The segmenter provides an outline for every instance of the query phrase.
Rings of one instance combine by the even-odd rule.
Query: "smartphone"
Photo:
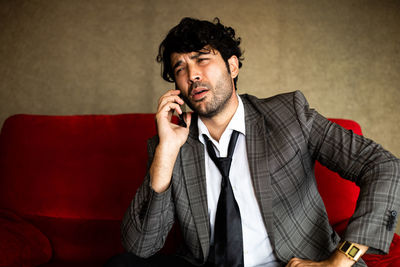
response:
[[[181,105],[182,114],[178,114],[179,120],[178,125],[183,126],[181,127],[187,128],[187,125],[184,119],[186,111],[186,104],[184,103],[185,104]],[[178,96],[182,99],[183,99],[182,94],[181,92]],[[175,89],[178,90],[177,86],[175,83]]]

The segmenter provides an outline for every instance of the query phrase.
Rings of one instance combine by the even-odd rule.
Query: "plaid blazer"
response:
[[[356,183],[361,189],[356,210],[349,224],[344,238],[350,241],[370,246],[370,253],[387,253],[394,233],[393,229],[388,226],[389,221],[393,220],[392,211],[398,211],[400,200],[399,195],[400,161],[380,146],[367,138],[357,135],[329,121],[308,106],[306,99],[301,92],[297,91],[265,99],[261,99],[248,95],[241,95],[245,110],[247,151],[253,186],[263,219],[277,257],[283,262],[288,262],[292,257],[296,257],[318,261],[329,257],[341,239],[330,225],[323,202],[318,192],[313,170],[315,159],[344,177]],[[198,265],[204,263],[209,255],[210,239],[210,228],[207,204],[204,147],[198,139],[196,116],[194,116],[187,141],[181,148],[174,167],[171,185],[165,192],[158,194],[151,189],[148,174],[137,192],[123,219],[121,230],[123,244],[125,249],[141,257],[149,257],[161,249],[175,220],[179,223],[184,239],[184,243],[179,253],[189,261]],[[155,136],[148,142],[149,158],[150,167],[158,140]],[[361,260],[356,266],[366,266]]]

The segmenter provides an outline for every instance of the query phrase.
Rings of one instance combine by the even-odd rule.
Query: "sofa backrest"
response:
[[[21,215],[38,215],[62,218],[109,219],[121,219],[143,178],[145,174],[147,158],[146,140],[156,133],[155,127],[154,114],[125,114],[123,115],[89,115],[65,116],[15,115],[5,121],[0,138],[0,207],[5,207],[13,210]]]

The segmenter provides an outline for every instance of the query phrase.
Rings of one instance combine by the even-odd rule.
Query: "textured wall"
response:
[[[219,16],[223,23],[233,26],[242,38],[245,60],[239,76],[239,91],[265,97],[278,93],[299,89],[304,92],[311,105],[328,117],[352,118],[361,123],[365,135],[377,141],[396,155],[400,156],[400,70],[400,1],[315,0],[311,1],[242,1],[222,0],[218,1],[150,0],[137,1],[119,0],[56,1],[36,0],[0,0],[0,125],[8,116],[17,113],[63,114],[155,112],[157,99],[164,91],[174,87],[160,79],[160,67],[155,60],[158,45],[168,30],[184,16],[191,16],[207,19]]]

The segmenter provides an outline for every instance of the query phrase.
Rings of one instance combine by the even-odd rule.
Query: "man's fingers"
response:
[[[292,258],[288,263],[286,266],[287,267],[300,267],[317,266],[324,266],[320,264],[321,263],[311,261],[309,260],[305,260],[298,258]]]
[[[174,96],[178,96],[180,94],[180,90],[170,90],[168,91],[163,95],[160,97],[159,102],[160,104],[161,99],[162,99],[166,97]]]
[[[178,103],[179,105],[183,105],[184,103],[184,101],[178,96],[167,96],[160,98],[158,106],[159,108],[159,110],[168,103]]]
[[[181,114],[182,112],[181,106],[178,104],[174,102],[167,102],[159,108],[159,112],[158,112],[161,116],[165,116],[168,115],[169,112],[173,112],[174,110],[178,113]]]
[[[294,267],[299,266],[298,264],[300,263],[298,258],[292,258],[288,263],[286,266],[287,267]]]

